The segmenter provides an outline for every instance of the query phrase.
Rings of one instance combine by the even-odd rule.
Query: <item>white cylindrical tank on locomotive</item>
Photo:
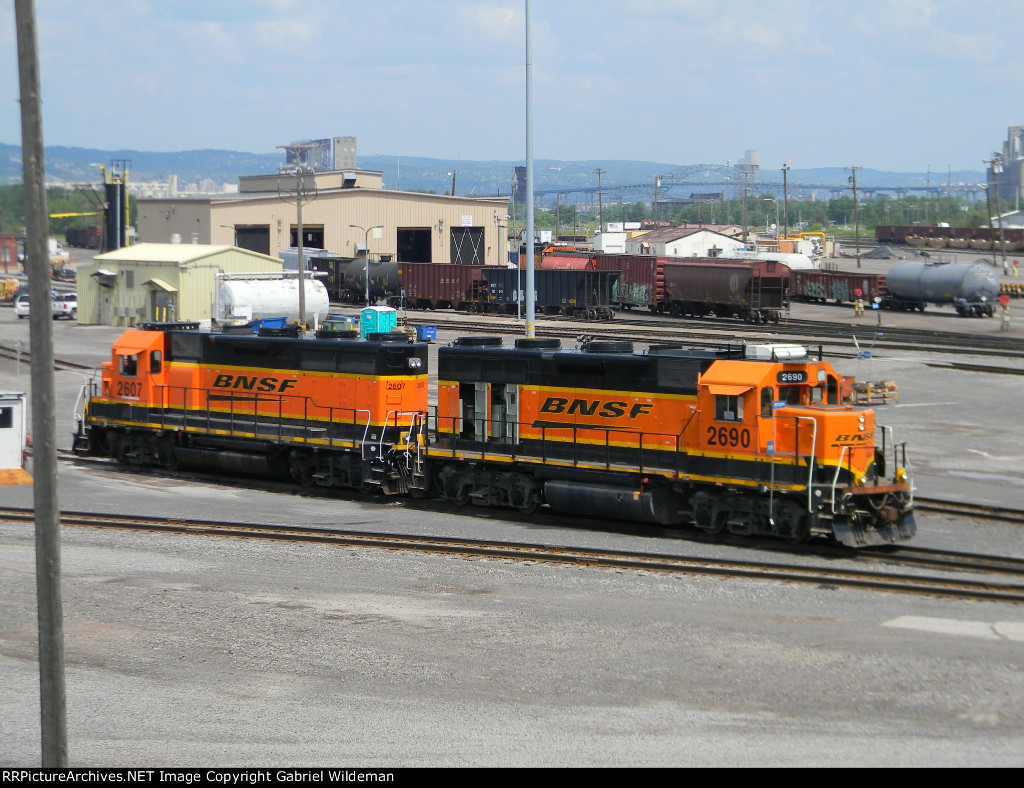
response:
[[[281,317],[291,320],[299,320],[299,309],[298,278],[292,277],[277,279],[256,278],[252,279],[223,279],[219,282],[215,319],[222,322],[249,321],[262,318]],[[326,287],[321,282],[314,279],[306,279],[305,284],[305,302],[306,314],[302,322],[311,323],[318,317],[325,318],[329,312],[329,299]]]

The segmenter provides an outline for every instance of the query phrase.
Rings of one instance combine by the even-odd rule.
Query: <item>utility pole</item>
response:
[[[658,190],[661,180],[661,175],[654,175],[654,198],[652,204],[652,220],[657,221],[658,217],[657,213],[658,197]]]
[[[49,305],[51,298],[51,275],[48,250],[48,217],[46,197],[41,89],[38,57],[36,17],[32,0],[15,0],[22,135],[23,178],[26,228],[26,267],[29,276],[30,302],[36,306],[30,311],[31,385],[33,452],[33,494],[35,521],[37,603],[40,683],[41,739],[41,767],[46,768],[66,768],[68,764],[65,664],[61,583],[60,514],[57,495],[57,464],[53,332]]]
[[[784,211],[783,215],[784,221],[784,231],[783,238],[788,237],[788,183],[787,176],[791,168],[788,163],[779,168],[782,171],[784,180]]]
[[[560,231],[560,193],[556,193],[555,225],[555,242],[559,241]]]
[[[1005,250],[1005,243],[999,198],[999,185],[998,176],[1002,171],[1002,157],[998,154],[993,154],[993,159],[983,162],[989,164],[991,175],[991,190],[994,195],[996,214],[999,226],[999,242],[1001,254],[1003,271],[1004,275],[1008,272]]]
[[[859,224],[857,194],[856,171],[863,168],[851,166],[852,167],[844,168],[852,173],[849,180],[852,186],[854,209],[855,233],[856,254],[857,266],[858,269],[862,267],[861,262],[859,238]]]
[[[525,35],[526,53],[525,117],[526,133],[525,145],[526,151],[526,250],[527,254],[526,283],[526,337],[531,338],[535,336],[536,321],[534,223],[534,172],[533,149],[532,88],[532,35],[531,31],[532,19],[531,4],[530,0],[525,0]]]
[[[750,172],[745,169],[743,173],[744,177],[743,206],[742,207],[743,241],[746,246],[748,240],[748,226],[749,220],[747,208],[748,180]]]
[[[599,231],[603,232],[604,227],[603,218],[603,210],[602,185],[601,176],[607,172],[599,168],[598,168],[593,171],[598,177],[599,184],[598,188],[599,204]]]
[[[929,209],[930,187],[930,164],[927,165],[926,182],[925,207],[925,219],[924,217],[925,224],[929,224]]]
[[[298,275],[299,319],[300,331],[304,331],[306,324],[305,291],[305,274],[304,245],[302,215],[302,207],[304,202],[308,202],[315,198],[316,190],[315,178],[313,188],[313,197],[309,197],[309,191],[305,190],[304,175],[311,171],[310,167],[302,163],[302,156],[316,145],[312,143],[297,143],[287,146],[278,146],[294,156],[296,162],[294,167],[283,167],[278,169],[280,174],[293,174],[295,178],[295,202],[297,209],[297,246],[298,252],[297,259]],[[291,201],[283,195],[286,193],[290,194],[291,190],[281,191],[279,183],[279,197],[286,202]]]

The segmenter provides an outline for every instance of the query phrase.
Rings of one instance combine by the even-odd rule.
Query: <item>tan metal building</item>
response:
[[[368,242],[371,260],[386,255],[398,261],[504,265],[508,262],[507,218],[508,198],[478,198],[383,190],[381,172],[354,170],[310,173],[302,177],[303,246],[325,249],[344,257],[359,257]],[[298,208],[296,204],[297,179],[295,175],[261,175],[239,178],[240,193],[189,198],[138,199],[138,236],[140,241],[229,244],[273,256],[297,243]]]
[[[202,321],[211,319],[217,274],[282,272],[282,260],[231,246],[196,244],[142,243],[96,256],[91,264],[81,263],[77,268],[78,322],[84,324],[130,326],[149,321]]]

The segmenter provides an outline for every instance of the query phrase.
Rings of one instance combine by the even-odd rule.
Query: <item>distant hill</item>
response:
[[[45,148],[47,177],[51,181],[87,182],[99,180],[99,165],[109,166],[111,160],[130,160],[130,178],[134,181],[161,181],[177,174],[180,187],[209,178],[215,183],[237,183],[239,176],[275,172],[284,159],[281,152],[260,154],[225,150],[195,150],[164,153],[128,150],[103,150],[58,146]],[[455,170],[457,195],[509,195],[517,161],[464,161],[408,156],[373,155],[359,156],[359,168],[383,172],[385,187],[446,193],[451,189],[452,174]],[[628,160],[602,160],[580,161],[534,160],[535,188],[539,191],[597,186],[596,168],[602,169],[601,182],[606,187],[652,184],[655,174],[664,175],[687,165]],[[866,187],[924,185],[929,177],[926,173],[880,171],[866,168],[857,171],[858,184]],[[789,183],[845,185],[850,174],[841,166],[791,170],[788,175]],[[0,143],[0,185],[22,182],[22,167],[20,146]],[[953,171],[952,183],[984,181],[984,171]],[[761,171],[763,181],[781,182],[781,173],[774,168]],[[946,182],[946,172],[932,172],[929,180],[934,187]]]

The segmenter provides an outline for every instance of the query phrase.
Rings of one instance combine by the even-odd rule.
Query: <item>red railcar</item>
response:
[[[596,270],[621,271],[613,293],[613,303],[621,309],[630,309],[636,307],[649,308],[654,311],[661,300],[664,283],[664,265],[678,258],[650,255],[598,253],[594,259]]]
[[[443,263],[404,263],[397,263],[400,292],[389,297],[389,301],[393,306],[420,309],[454,308],[466,309],[479,298],[479,293],[486,290],[481,265],[459,265]]]
[[[545,253],[537,266],[538,270],[595,270],[594,252],[559,250],[554,252]]]

